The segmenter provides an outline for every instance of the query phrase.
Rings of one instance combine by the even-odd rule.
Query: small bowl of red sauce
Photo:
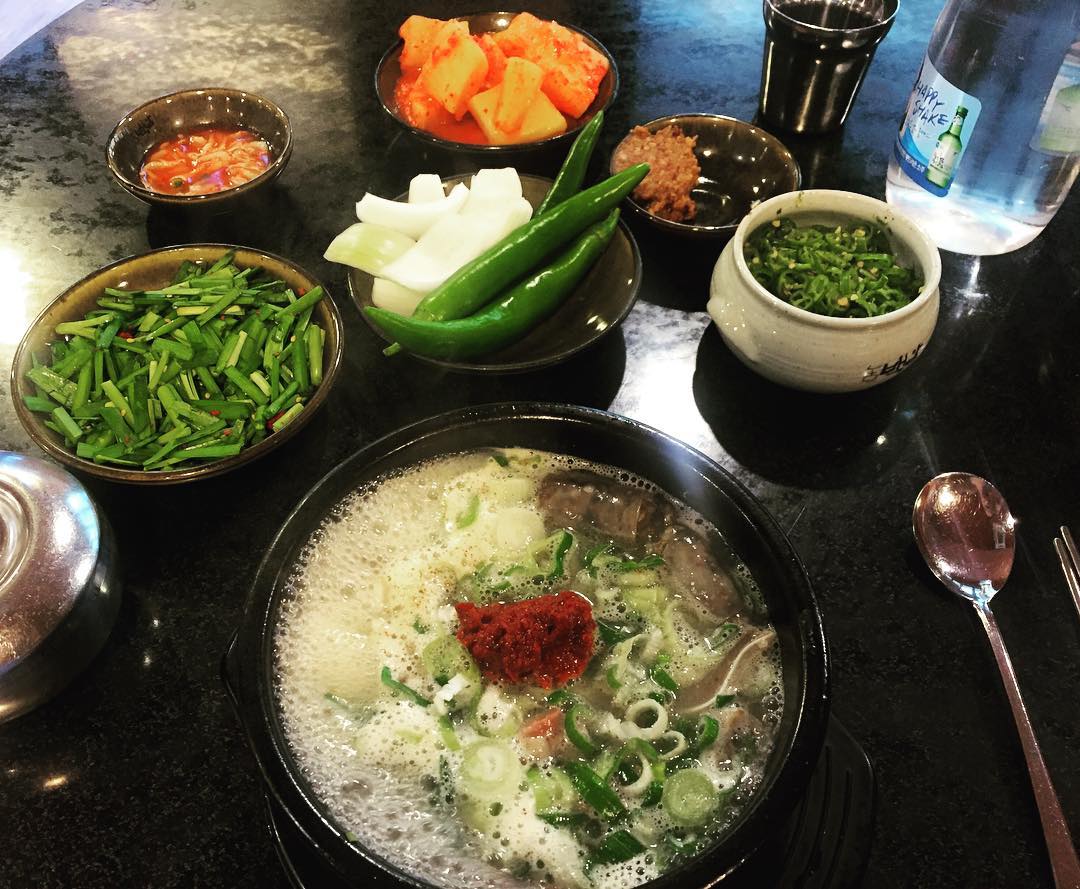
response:
[[[146,203],[172,207],[195,207],[213,205],[243,195],[275,179],[286,166],[292,151],[291,129],[287,115],[272,101],[254,94],[227,88],[206,88],[178,92],[147,101],[124,116],[111,133],[106,146],[106,158],[110,170],[123,189]]]

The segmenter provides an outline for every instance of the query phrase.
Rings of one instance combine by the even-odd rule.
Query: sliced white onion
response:
[[[355,223],[335,237],[324,253],[324,258],[329,261],[348,265],[377,276],[384,267],[414,247],[416,242],[411,238],[387,227],[368,223]]]
[[[413,238],[418,238],[431,228],[437,221],[462,209],[469,195],[469,188],[459,182],[444,199],[413,204],[391,200],[367,192],[357,205],[357,215],[361,222],[367,222],[385,226]]]
[[[627,709],[623,727],[627,737],[638,737],[648,740],[657,739],[665,733],[668,727],[669,720],[666,708],[654,700],[646,698],[631,704]],[[644,727],[638,724],[637,719],[647,712],[652,712],[655,717],[654,721],[651,725]]]

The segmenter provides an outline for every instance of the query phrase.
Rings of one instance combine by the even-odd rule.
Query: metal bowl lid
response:
[[[102,531],[97,512],[85,488],[71,475],[49,462],[22,454],[0,451],[0,677],[23,661],[63,622],[91,582],[100,551]]]

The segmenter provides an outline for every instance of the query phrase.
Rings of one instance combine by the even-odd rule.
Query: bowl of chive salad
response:
[[[917,224],[882,201],[858,193],[830,190],[806,190],[779,195],[761,203],[744,218],[718,260],[711,281],[708,310],[728,347],[746,366],[773,381],[793,388],[825,393],[856,391],[886,382],[910,367],[925,351],[937,321],[939,302],[940,256],[935,245]]]
[[[215,243],[159,249],[112,263],[82,279],[54,300],[36,319],[19,344],[12,367],[11,390],[17,414],[32,439],[52,457],[73,468],[114,481],[144,484],[172,484],[217,475],[257,458],[295,435],[324,402],[342,361],[342,324],[337,308],[316,279],[286,259],[259,251]]]

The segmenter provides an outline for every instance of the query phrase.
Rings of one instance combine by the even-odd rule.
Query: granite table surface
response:
[[[545,372],[502,378],[449,375],[408,359],[389,362],[348,298],[342,270],[321,258],[329,239],[353,220],[353,203],[366,189],[393,196],[419,171],[458,172],[453,159],[420,147],[381,113],[372,89],[373,68],[405,15],[483,11],[483,4],[261,0],[87,0],[0,61],[0,449],[36,452],[16,420],[6,388],[14,347],[33,316],[65,287],[108,261],[168,244],[222,239],[291,257],[327,282],[346,322],[345,371],[322,412],[295,440],[249,467],[208,483],[153,490],[87,482],[115,529],[123,557],[123,600],[117,625],[100,656],[65,692],[41,709],[0,728],[0,887],[285,887],[267,832],[256,769],[223,692],[218,666],[260,557],[289,509],[324,473],[357,448],[402,425],[460,405],[518,399],[556,400],[602,408],[643,421],[692,444],[737,476],[775,515],[805,562],[820,601],[833,658],[833,712],[862,744],[875,765],[879,795],[867,887],[1043,887],[1052,883],[1027,773],[997,672],[972,610],[937,587],[912,546],[910,507],[923,482],[941,471],[965,468],[995,481],[1020,521],[1014,575],[994,606],[1067,817],[1080,836],[1080,628],[1050,546],[1059,523],[1080,528],[1080,195],[1074,192],[1040,238],[1012,255],[979,259],[944,253],[941,321],[924,357],[895,381],[859,395],[823,397],[783,390],[753,375],[733,357],[704,313],[708,279],[720,247],[671,242],[633,225],[645,261],[640,300],[622,327],[591,350]],[[104,139],[126,110],[158,94],[200,85],[228,85],[267,95],[288,110],[297,136],[292,162],[257,212],[192,221],[147,208],[114,185],[104,163]],[[682,2],[535,0],[532,11],[584,27],[604,43],[618,61],[623,86],[608,119],[602,153],[632,124],[680,111],[708,111],[751,120],[757,108],[763,24],[756,0]],[[810,186],[850,189],[882,198],[888,151],[941,2],[905,0],[843,132],[825,138],[789,139]]]

